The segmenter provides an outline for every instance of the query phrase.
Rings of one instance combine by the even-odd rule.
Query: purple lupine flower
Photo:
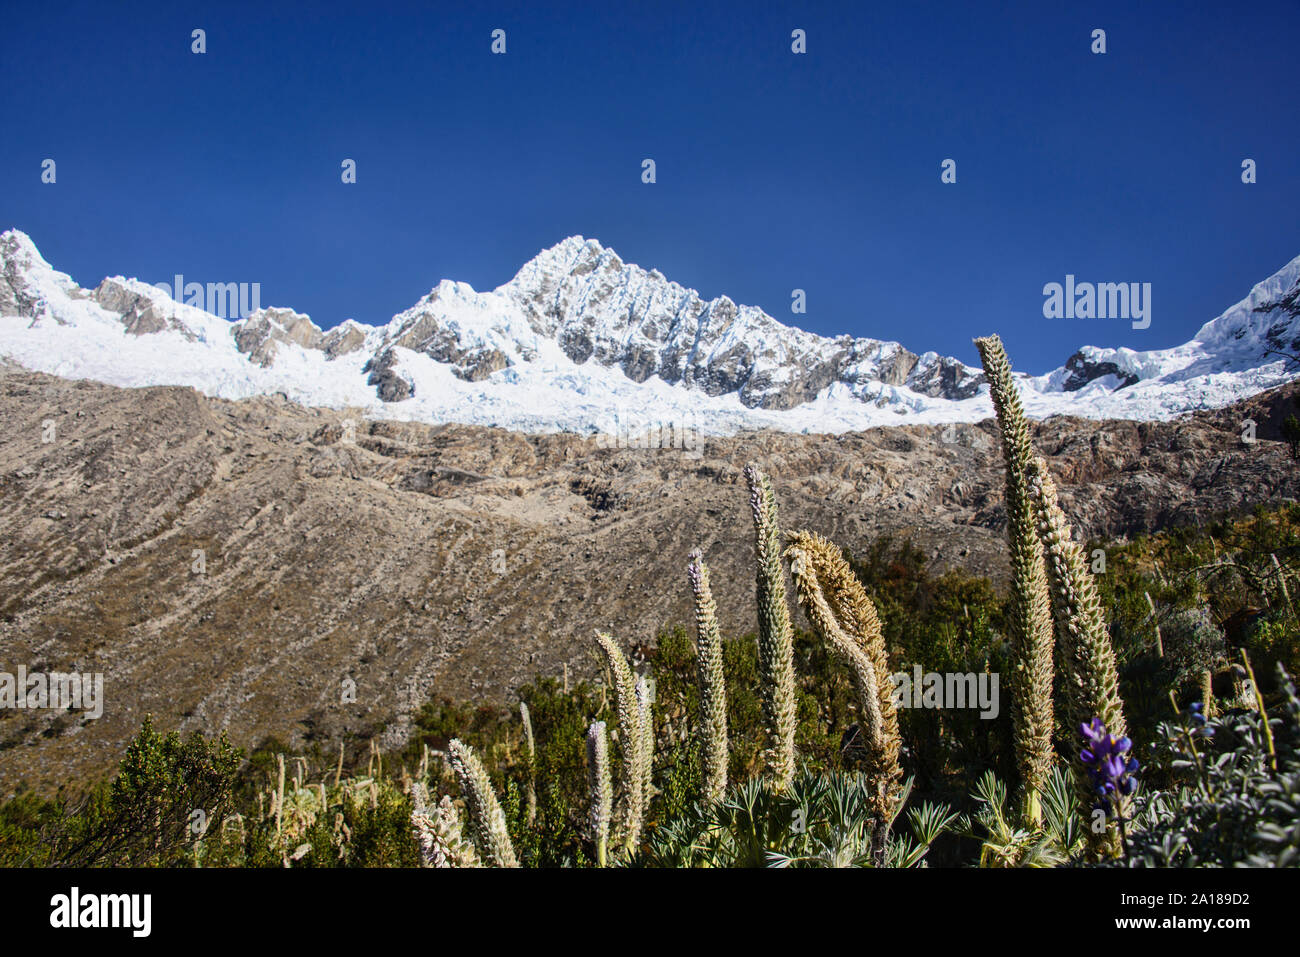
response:
[[[1206,737],[1212,737],[1214,732],[1212,727],[1208,726],[1203,711],[1203,705],[1199,702],[1194,702],[1189,705],[1189,710],[1192,723],[1192,733]]]
[[[1132,742],[1128,737],[1119,737],[1109,734],[1101,718],[1093,718],[1091,722],[1080,726],[1085,745],[1080,752],[1080,759],[1087,768],[1098,800],[1094,806],[1110,813],[1116,809],[1120,797],[1130,795],[1136,790],[1137,782],[1135,775],[1139,767],[1138,761],[1131,756]]]

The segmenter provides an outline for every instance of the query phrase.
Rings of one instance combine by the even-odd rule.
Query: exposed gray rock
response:
[[[377,394],[383,402],[400,402],[413,396],[415,392],[413,382],[395,371],[396,357],[390,348],[367,362],[362,371],[369,373],[368,384],[376,387]]]
[[[1116,389],[1122,389],[1139,381],[1137,375],[1120,369],[1118,365],[1111,361],[1093,361],[1084,352],[1080,351],[1071,356],[1064,367],[1068,375],[1062,387],[1066,391],[1077,391],[1096,379],[1113,375],[1120,379]]]
[[[324,336],[321,343],[321,347],[330,359],[359,350],[365,345],[366,333],[358,324],[348,321],[330,330]]]
[[[192,342],[196,336],[191,330],[176,318],[177,305],[170,298],[154,299],[133,290],[116,278],[104,279],[93,293],[94,300],[107,311],[120,314],[124,327],[129,334],[140,336],[171,330],[179,333]]]
[[[277,343],[293,343],[307,349],[319,350],[324,347],[324,334],[309,318],[290,309],[269,308],[258,310],[234,325],[234,336],[238,349],[249,356],[250,360],[265,368],[271,366],[277,353]]]

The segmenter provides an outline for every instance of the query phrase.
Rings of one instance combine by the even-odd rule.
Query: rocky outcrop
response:
[[[122,323],[128,333],[137,336],[150,335],[170,330],[193,342],[195,335],[185,324],[177,320],[175,303],[169,298],[152,295],[137,289],[118,279],[110,278],[102,281],[93,294],[94,301],[109,312],[120,315]]]
[[[382,349],[388,352],[397,347],[408,349],[448,365],[453,374],[467,381],[479,381],[508,366],[510,361],[498,345],[483,340],[479,331],[466,329],[461,323],[448,318],[442,307],[444,296],[452,301],[452,307],[474,301],[477,294],[465,284],[444,281],[416,306],[395,318],[384,331]]]
[[[349,320],[326,332],[317,327],[309,318],[290,309],[268,308],[255,311],[245,318],[232,324],[232,332],[239,350],[247,355],[251,361],[267,369],[273,365],[281,344],[292,344],[305,349],[322,351],[329,360],[364,348],[366,340],[365,328]]]
[[[268,367],[273,364],[279,343],[292,343],[307,349],[319,350],[323,348],[324,334],[308,317],[288,309],[271,308],[258,310],[233,326],[233,334],[239,350],[248,355],[250,360],[263,367]]]
[[[408,377],[402,375],[396,370],[397,356],[390,348],[367,361],[362,371],[369,374],[367,384],[376,387],[377,394],[382,401],[392,403],[408,399],[415,394],[414,382]]]
[[[924,364],[919,372],[909,377],[907,384],[912,391],[931,397],[943,397],[955,400],[968,399],[978,394],[985,381],[983,373],[969,368],[956,360],[944,357],[934,356],[929,362]]]
[[[1122,389],[1139,381],[1137,374],[1121,369],[1115,361],[1096,361],[1083,351],[1079,351],[1070,357],[1063,368],[1066,375],[1062,387],[1067,392],[1077,391],[1097,379],[1113,375],[1117,380],[1116,389]]]
[[[354,321],[348,320],[330,330],[323,336],[320,346],[330,360],[359,350],[364,347],[366,340],[366,329]]]

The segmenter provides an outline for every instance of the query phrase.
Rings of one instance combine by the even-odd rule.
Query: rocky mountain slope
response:
[[[149,284],[116,276],[86,290],[46,263],[29,237],[15,229],[0,235],[0,354],[31,370],[122,385],[189,385],[212,397],[235,398],[279,394],[311,406],[363,408],[369,416],[401,420],[493,425],[533,432],[632,432],[669,422],[714,435],[756,428],[835,433],[879,425],[980,421],[992,412],[979,370],[931,352],[920,356],[889,340],[821,337],[778,322],[758,308],[736,304],[725,296],[709,301],[658,273],[629,263],[595,241],[573,236],[534,257],[510,282],[488,293],[445,279],[418,303],[380,326],[348,321],[327,331],[290,309],[266,308],[231,323],[198,307],[211,304],[197,290],[186,306]],[[1038,417],[1059,413],[1095,418],[1161,419],[1197,408],[1217,408],[1288,381],[1298,370],[1268,350],[1300,349],[1300,260],[1298,256],[1178,348],[1147,351],[1085,347],[1051,374],[1022,378],[1028,411]]]
[[[367,418],[368,410],[315,410],[273,395],[229,402],[181,386],[128,389],[0,365],[0,670],[103,672],[106,702],[103,718],[0,709],[0,794],[22,781],[44,786],[108,770],[147,711],[167,727],[229,733],[242,746],[273,734],[285,741],[402,740],[415,704],[431,693],[488,701],[508,700],[511,689],[538,675],[594,675],[593,628],[609,628],[629,647],[651,640],[660,625],[691,620],[684,569],[691,547],[705,547],[724,628],[734,634],[754,629],[751,526],[740,468],[754,458],[772,473],[787,528],[811,527],[856,550],[883,534],[908,535],[939,563],[1004,575],[1002,475],[992,424],[879,428],[831,437],[766,431],[706,439],[699,449],[612,447],[598,438]],[[1061,482],[1065,508],[1089,535],[1120,536],[1299,496],[1300,474],[1275,436],[1294,386],[1229,408],[1158,423],[1053,418],[1036,426],[1035,441]],[[1261,442],[1242,443],[1242,419],[1254,418]],[[172,321],[143,307],[135,320],[146,325]],[[356,682],[356,703],[342,701],[348,680]]]

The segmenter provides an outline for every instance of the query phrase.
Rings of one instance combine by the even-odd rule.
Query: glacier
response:
[[[0,233],[0,356],[29,370],[126,387],[177,385],[227,400],[271,395],[364,417],[486,425],[528,432],[623,433],[670,423],[708,435],[760,429],[833,434],[885,425],[975,422],[993,415],[981,370],[931,352],[918,355],[889,340],[814,335],[723,296],[708,302],[656,271],[629,264],[596,241],[575,235],[538,254],[508,282],[487,293],[448,279],[382,326],[350,320],[325,331],[291,308],[262,308],[234,322],[181,303],[153,285],[116,275],[87,290],[48,263],[25,232]],[[1065,414],[1089,418],[1166,419],[1195,409],[1218,408],[1296,378],[1297,369],[1269,350],[1300,352],[1300,255],[1178,347],[1151,351],[1084,346],[1058,369],[1041,376],[1018,375],[1028,413],[1037,418]]]

